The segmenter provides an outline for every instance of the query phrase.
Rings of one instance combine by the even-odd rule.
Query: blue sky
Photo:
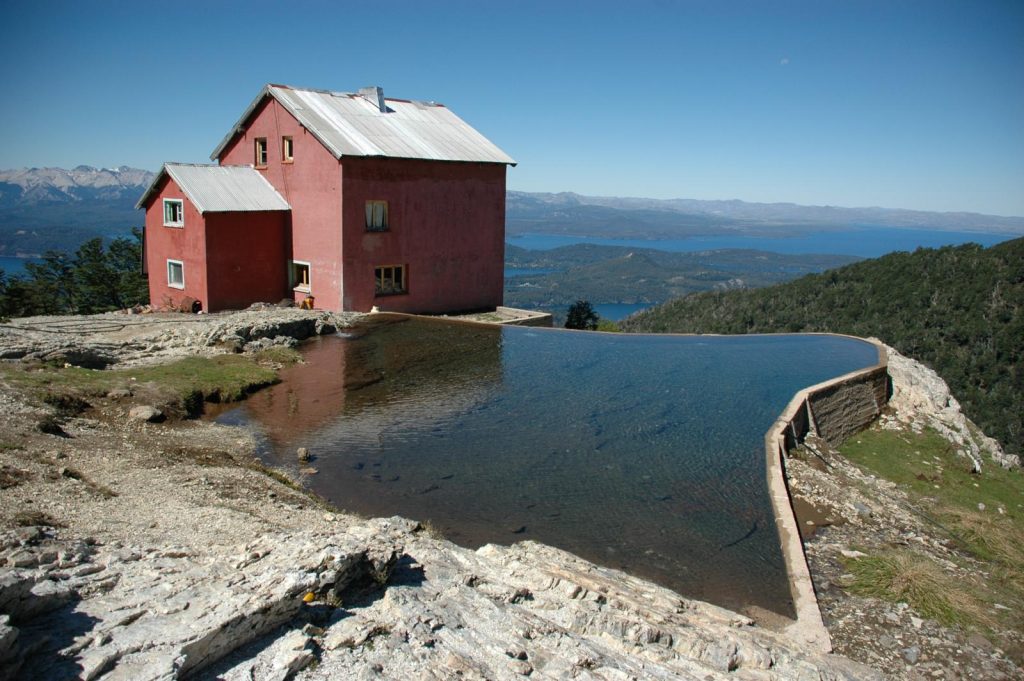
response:
[[[263,84],[272,82],[345,91],[376,83],[390,96],[442,101],[520,162],[508,175],[510,189],[661,198],[731,199],[1024,215],[1024,2],[985,0],[748,2],[714,1],[526,2],[353,2],[185,0],[174,3],[95,1],[4,0],[0,6],[0,79],[4,93],[0,116],[0,168],[28,166],[125,165],[155,169],[165,160],[203,162]]]

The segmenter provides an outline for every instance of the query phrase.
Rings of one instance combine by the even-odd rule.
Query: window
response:
[[[290,163],[294,161],[293,138],[290,136],[284,136],[282,139],[282,158],[284,163]]]
[[[183,200],[177,199],[163,199],[163,208],[164,214],[163,225],[170,227],[184,227],[183,208]]]
[[[392,265],[375,267],[375,295],[380,296],[407,293],[407,284],[404,265]]]
[[[290,261],[289,274],[290,284],[293,288],[293,290],[305,292],[309,293],[311,289],[310,278],[310,265],[308,262],[296,261]]]
[[[388,206],[387,201],[374,200],[376,201],[366,201],[366,231],[388,231]]]
[[[263,137],[255,138],[255,166],[260,167],[265,167],[267,164],[268,153],[267,142],[267,138]]]
[[[184,289],[184,283],[183,264],[181,261],[171,260],[167,260],[167,268],[168,286],[175,288]]]

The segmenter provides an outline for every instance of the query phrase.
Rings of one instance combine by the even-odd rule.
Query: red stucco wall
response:
[[[502,304],[506,166],[498,164],[435,162],[417,160],[347,157],[342,160],[345,228],[343,246],[344,310],[366,311],[376,304],[381,310],[426,313],[450,312],[493,308]],[[374,267],[380,265],[405,265],[408,294],[374,296]],[[387,200],[390,224],[388,232],[367,232],[365,228],[365,201]]]
[[[286,263],[287,255],[288,212],[283,211],[211,213],[206,214],[206,238],[208,299],[203,308],[212,311],[244,308],[257,301],[276,303],[289,294]]]
[[[151,306],[162,309],[176,309],[187,296],[200,301],[204,309],[208,309],[206,270],[205,220],[172,179],[167,177],[146,208],[145,225],[146,255]],[[184,227],[163,227],[163,198],[183,199],[184,203]],[[183,261],[185,289],[171,288],[167,282],[167,259]]]
[[[311,290],[318,308],[342,310],[341,175],[338,161],[275,100],[267,99],[254,113],[245,132],[234,139],[222,152],[218,162],[225,165],[253,165],[255,139],[262,136],[268,138],[268,161],[266,169],[259,170],[292,206],[292,228],[288,259],[310,262]],[[282,163],[282,136],[291,136],[294,144],[294,163]],[[294,299],[301,302],[305,293],[293,292]]]

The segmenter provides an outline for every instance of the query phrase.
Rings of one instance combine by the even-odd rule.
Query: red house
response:
[[[146,210],[144,246],[151,300],[155,306],[180,308],[194,300],[206,311],[244,307],[254,302],[314,297],[316,308],[359,311],[380,310],[432,313],[493,309],[502,304],[506,167],[516,162],[441,104],[387,98],[378,87],[343,93],[268,85],[262,90],[210,156],[220,165],[166,164],[137,204]]]

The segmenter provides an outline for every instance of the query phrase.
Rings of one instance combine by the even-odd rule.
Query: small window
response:
[[[282,158],[284,163],[290,163],[294,161],[293,148],[293,138],[290,136],[284,136],[282,139]]]
[[[163,204],[164,218],[163,225],[170,227],[184,227],[183,208],[183,201],[179,199],[164,199]]]
[[[255,138],[255,166],[260,167],[265,167],[267,164],[268,155],[267,138],[263,137]]]
[[[366,201],[366,231],[386,231],[389,229],[388,224],[388,206],[387,201],[374,200],[376,201]]]
[[[290,261],[289,275],[292,288],[296,291],[311,292],[310,273],[310,265],[308,262],[296,261]]]
[[[183,264],[181,261],[171,260],[167,260],[167,268],[168,286],[173,288],[184,289],[184,281]]]
[[[390,266],[380,266],[375,268],[375,295],[379,296],[399,294],[407,293],[407,283],[404,265],[392,265]]]

